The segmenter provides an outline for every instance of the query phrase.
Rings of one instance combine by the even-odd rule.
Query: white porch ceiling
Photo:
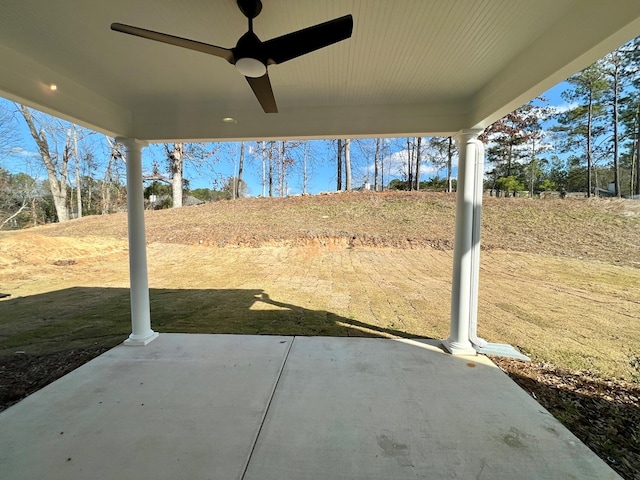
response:
[[[349,13],[354,14],[353,38],[269,69],[270,77],[280,114],[264,114],[247,83],[233,67],[219,58],[114,32],[108,27],[115,21],[231,48],[248,27],[234,0],[5,0],[0,7],[0,94],[100,131],[149,141],[384,136],[419,134],[449,134],[465,128],[484,127],[640,33],[640,1],[628,0],[263,0],[263,10],[253,26],[262,41]],[[223,124],[222,117],[233,117],[237,123]],[[53,93],[47,86],[55,82],[59,89]]]

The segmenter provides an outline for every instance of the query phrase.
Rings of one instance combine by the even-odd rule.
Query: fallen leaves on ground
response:
[[[69,350],[46,355],[36,355],[18,352],[10,356],[0,356],[0,411],[5,409],[77,368],[107,350],[107,348],[101,347],[93,349],[89,348]]]
[[[491,358],[495,363],[584,443],[626,480],[640,480],[640,384],[614,379],[605,380],[597,377],[588,372],[574,372],[558,368],[548,363],[536,362],[525,362],[502,358]]]

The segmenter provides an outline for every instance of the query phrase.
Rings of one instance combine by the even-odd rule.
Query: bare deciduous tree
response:
[[[114,202],[112,199],[112,195],[114,192],[114,181],[117,177],[117,161],[120,160],[124,163],[126,163],[125,149],[113,139],[107,136],[106,139],[109,146],[109,156],[103,179],[101,186],[102,210],[103,215],[114,211],[118,202]]]
[[[169,144],[165,144],[165,149],[169,165],[169,170],[171,174],[170,182],[172,189],[172,196],[173,208],[181,208],[183,205],[183,177],[184,165],[185,147],[184,143],[174,143],[171,148]]]
[[[184,169],[186,161],[191,161],[196,163],[203,162],[207,159],[214,157],[217,151],[217,146],[210,148],[211,144],[193,143],[175,143],[163,145],[166,162],[166,171],[169,175],[163,174],[159,164],[154,163],[152,173],[143,177],[146,180],[154,180],[163,182],[171,186],[172,194],[172,204],[173,208],[179,208],[183,206],[184,187],[187,182],[184,178]]]
[[[343,158],[342,160],[343,150],[342,139],[337,139],[337,186],[336,190],[341,192],[342,188],[342,172]]]
[[[37,146],[40,157],[46,169],[54,204],[59,223],[69,220],[69,212],[67,196],[67,184],[68,164],[73,155],[72,138],[68,129],[64,139],[64,143],[59,152],[56,148],[59,132],[52,124],[48,125],[41,124],[33,115],[30,109],[22,105],[17,106],[27,125],[30,133]],[[54,149],[50,147],[47,129],[49,130]]]
[[[417,136],[417,140],[415,143],[415,164],[414,187],[417,192],[420,190],[420,177],[421,155],[421,146],[422,138]]]
[[[237,180],[235,189],[234,194],[234,198],[239,198],[241,195],[241,187],[243,183],[243,177],[242,179],[244,166],[245,147],[245,143],[246,142],[242,141],[240,147],[240,152],[238,170]]]
[[[16,223],[16,218],[24,211],[29,208],[31,209],[31,223],[37,225],[36,201],[38,194],[38,184],[35,179],[24,173],[10,174],[6,171],[0,168],[0,230],[4,228],[7,224]]]
[[[376,138],[375,150],[374,157],[374,191],[379,191],[379,159],[381,151],[381,138]]]
[[[1,102],[0,105],[0,156],[10,152],[19,145],[19,136],[14,116],[14,112],[10,110],[5,102]]]
[[[344,160],[345,164],[346,188],[347,192],[352,190],[352,177],[351,162],[350,151],[351,139],[344,139]]]
[[[273,194],[274,181],[273,177],[274,171],[274,157],[278,156],[277,147],[277,143],[274,141],[263,141],[256,144],[256,148],[257,152],[260,156],[262,165],[262,196],[264,197],[268,196],[272,198]]]
[[[413,168],[414,144],[412,143],[410,138],[407,138],[407,185],[406,189],[410,191],[413,189]]]

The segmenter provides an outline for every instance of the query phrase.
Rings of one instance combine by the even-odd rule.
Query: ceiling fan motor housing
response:
[[[258,16],[262,9],[262,4],[260,0],[237,0],[237,5],[241,11],[247,18],[252,19]]]
[[[235,60],[235,66],[244,76],[255,78],[263,76],[266,72],[267,58],[262,43],[253,31],[248,31],[240,38],[236,46],[233,50],[233,56]]]

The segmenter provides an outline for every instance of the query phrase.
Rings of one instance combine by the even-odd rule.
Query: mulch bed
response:
[[[18,352],[7,356],[0,356],[0,411],[5,409],[52,382],[63,376],[107,350],[106,346],[94,348],[76,349],[42,355],[37,355]]]
[[[628,480],[640,480],[640,384],[616,380],[604,380],[586,372],[573,372],[561,369],[547,363],[535,362],[524,362],[502,358],[491,358],[494,362],[593,451],[624,478]]]

